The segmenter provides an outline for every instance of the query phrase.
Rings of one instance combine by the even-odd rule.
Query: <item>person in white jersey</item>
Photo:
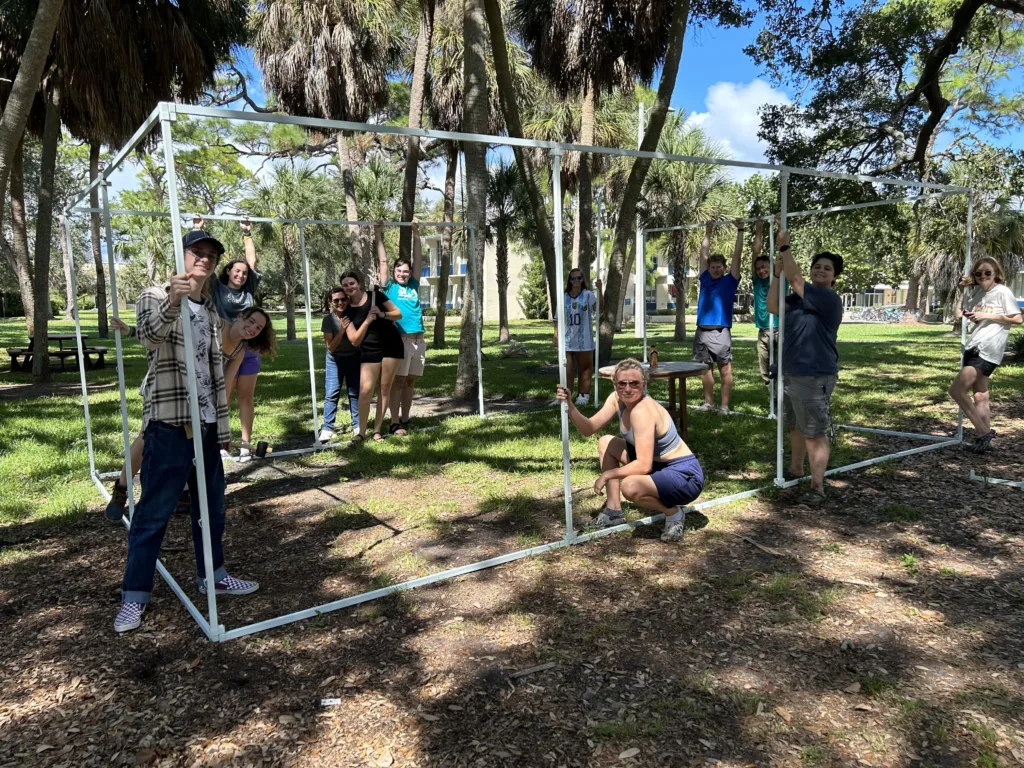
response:
[[[566,379],[570,391],[577,391],[576,405],[584,405],[589,402],[593,376],[593,362],[594,348],[593,325],[594,316],[597,310],[597,299],[595,294],[587,288],[584,275],[581,269],[575,268],[570,271],[564,296],[562,312],[565,319]],[[557,316],[556,314],[554,343],[557,348]],[[578,372],[578,388],[574,387],[574,380]]]
[[[980,453],[991,451],[991,443],[997,432],[991,428],[991,414],[989,396],[989,377],[1002,362],[1011,326],[1021,324],[1024,320],[1013,292],[1005,285],[1002,266],[992,257],[982,257],[974,262],[970,274],[962,279],[961,284],[965,289],[963,299],[963,314],[971,324],[970,334],[963,348],[963,359],[961,371],[947,391],[972,423],[976,431],[976,436],[966,449]]]

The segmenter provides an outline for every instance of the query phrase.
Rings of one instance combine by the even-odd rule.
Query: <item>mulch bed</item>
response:
[[[1023,423],[1000,416],[998,452],[981,458],[950,448],[835,478],[824,508],[794,507],[787,493],[708,511],[712,522],[676,547],[637,532],[522,561],[224,644],[208,643],[167,587],[159,582],[142,630],[119,638],[111,629],[118,601],[125,535],[97,513],[75,528],[54,530],[28,525],[0,530],[5,555],[0,566],[0,766],[54,765],[539,766],[955,766],[1024,764],[1024,529],[1021,490],[969,482],[968,471],[1024,480]],[[544,489],[509,487],[506,505],[486,504],[456,481],[385,478],[341,480],[337,468],[281,464],[232,473],[226,552],[239,576],[258,576],[265,586],[256,596],[220,600],[223,621],[229,628],[429,572],[560,536],[561,501]],[[193,593],[187,520],[176,517],[166,538],[168,566]]]

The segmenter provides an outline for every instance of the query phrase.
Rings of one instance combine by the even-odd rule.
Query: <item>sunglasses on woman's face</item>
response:
[[[994,274],[994,272],[990,270],[986,271],[975,271],[973,274],[974,276],[979,278],[988,277],[992,277]]]
[[[643,386],[643,382],[639,380],[622,380],[614,382],[615,387],[619,389],[628,389],[626,388],[641,389]]]
[[[570,282],[571,281],[582,281],[583,277],[580,275],[574,275],[569,277]]]

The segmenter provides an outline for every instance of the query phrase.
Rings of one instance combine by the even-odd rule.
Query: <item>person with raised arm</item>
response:
[[[709,254],[714,222],[707,223],[699,257],[699,292],[697,312],[697,324],[693,345],[693,360],[709,366],[702,376],[704,403],[695,410],[701,411],[715,411],[713,367],[717,364],[721,381],[721,405],[718,410],[723,414],[728,414],[733,381],[732,374],[732,347],[731,330],[736,292],[739,285],[744,226],[742,222],[736,221],[736,242],[730,267],[727,272],[726,258],[720,254]]]
[[[771,267],[770,260],[763,252],[764,220],[758,220],[755,225],[755,233],[752,248],[752,271],[751,275],[754,317],[754,322],[758,332],[757,341],[757,352],[759,372],[764,383],[772,392],[770,364],[772,347],[777,348],[778,331],[772,325],[767,304],[767,299],[771,283]]]
[[[701,494],[704,483],[703,471],[698,460],[680,436],[669,412],[647,393],[648,370],[640,361],[630,358],[617,363],[613,373],[613,391],[594,415],[588,418],[575,407],[570,390],[559,385],[556,389],[556,400],[567,403],[569,418],[582,436],[588,437],[601,431],[617,416],[619,420],[619,436],[605,435],[599,439],[598,450],[601,473],[593,485],[596,494],[608,493],[605,507],[587,526],[591,531],[625,523],[620,501],[624,497],[641,508],[665,514],[665,522],[661,540],[669,543],[683,538],[686,508]]]
[[[811,488],[798,498],[798,503],[816,507],[825,500],[824,477],[828,464],[833,427],[829,400],[836,384],[839,368],[837,337],[843,314],[842,301],[834,289],[836,279],[843,273],[843,258],[836,253],[822,252],[813,256],[807,281],[792,253],[789,232],[780,228],[777,237],[777,255],[775,273],[768,295],[768,310],[778,316],[780,303],[780,277],[784,274],[793,292],[786,297],[783,331],[782,371],[783,375],[784,412],[781,416],[789,426],[791,452],[789,473],[793,477],[803,476],[805,459],[810,460]]]
[[[422,309],[419,293],[419,277],[422,261],[422,246],[418,220],[411,221],[412,237],[412,261],[402,258],[395,259],[389,275],[387,257],[383,240],[383,227],[378,224],[375,228],[375,237],[378,256],[379,279],[385,295],[401,312],[401,317],[396,323],[403,342],[404,358],[396,373],[392,384],[390,398],[391,423],[389,433],[401,436],[407,435],[410,428],[411,406],[416,380],[423,374],[426,356],[426,347]]]
[[[212,301],[203,293],[206,284],[225,248],[205,231],[195,230],[183,237],[185,273],[173,275],[167,284],[144,289],[137,302],[137,337],[147,350],[148,367],[144,392],[144,412],[148,417],[141,463],[143,489],[129,527],[127,561],[122,586],[122,604],[113,627],[119,633],[139,628],[153,589],[156,565],[169,519],[186,483],[191,491],[191,512],[197,587],[202,595],[212,586],[218,594],[248,594],[260,588],[256,582],[231,577],[225,568],[222,541],[225,524],[224,496],[226,483],[219,449],[229,446],[230,436],[221,342],[221,320]],[[205,473],[206,498],[209,516],[213,574],[206,574],[196,469],[181,305],[184,298],[191,331]]]
[[[989,379],[1002,362],[1011,326],[1021,324],[1024,320],[1013,292],[1005,285],[1002,267],[996,259],[987,256],[975,260],[969,275],[961,279],[961,286],[965,288],[962,303],[963,315],[971,325],[970,334],[962,350],[963,360],[961,369],[948,391],[953,400],[960,406],[975,428],[976,436],[966,449],[979,453],[989,452],[996,433],[991,426],[991,413],[989,397]]]

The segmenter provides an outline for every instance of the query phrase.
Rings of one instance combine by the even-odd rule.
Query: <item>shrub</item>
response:
[[[95,302],[94,297],[87,295],[77,297],[77,302],[79,311],[89,311],[95,309]]]

